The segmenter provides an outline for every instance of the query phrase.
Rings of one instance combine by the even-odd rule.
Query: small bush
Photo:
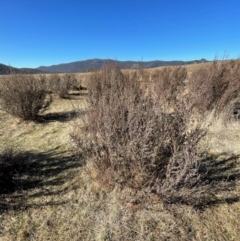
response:
[[[50,96],[47,95],[45,78],[42,76],[38,79],[31,75],[18,74],[14,74],[9,76],[1,78],[0,85],[1,93],[0,100],[0,104],[2,109],[11,114],[24,120],[35,120],[37,117],[40,111],[44,111],[50,104],[52,100],[51,100]]]
[[[75,75],[71,73],[66,73],[68,74],[64,74],[62,77],[63,84],[64,82],[67,88],[69,92],[70,89],[73,89],[74,86],[78,86],[78,81]]]
[[[197,144],[205,132],[199,127],[189,130],[188,125],[189,113],[185,106],[179,104],[174,113],[170,114],[163,111],[162,107],[162,102],[158,98],[147,95],[135,75],[124,73],[115,65],[109,65],[104,67],[102,71],[94,73],[88,87],[89,91],[89,97],[91,110],[88,115],[86,124],[84,128],[76,126],[71,136],[77,146],[88,162],[92,162],[94,171],[101,173],[98,176],[104,176],[108,178],[110,182],[138,189],[144,188],[149,191],[157,193],[168,200],[172,194],[181,187],[193,188],[199,178],[198,167],[199,169],[199,156]]]
[[[60,98],[67,98],[69,93],[69,91],[73,86],[77,86],[77,80],[74,74],[66,74],[62,75],[56,74],[52,74],[49,79],[49,90],[53,93],[57,94]]]
[[[56,94],[61,98],[66,98],[68,94],[68,88],[67,83],[64,83],[60,75],[56,74],[54,74],[50,76],[49,81],[49,87],[50,85],[49,90],[50,88],[51,92]]]

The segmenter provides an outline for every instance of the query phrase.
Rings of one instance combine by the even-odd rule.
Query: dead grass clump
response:
[[[35,120],[40,112],[48,108],[52,100],[51,99],[46,90],[46,84],[44,76],[40,77],[40,79],[35,78],[33,75],[18,74],[15,74],[2,78],[0,82],[0,87],[1,91],[0,102],[1,108],[12,115],[25,120]]]
[[[240,60],[232,60],[230,61],[222,60],[220,61],[215,61],[207,66],[199,69],[193,72],[189,80],[189,86],[188,84],[189,92],[189,97],[192,108],[196,108],[198,112],[203,113],[207,111],[215,110],[215,115],[217,115],[228,107],[231,102],[239,98],[240,94]]]
[[[188,130],[187,116],[189,115],[188,111],[184,106],[180,107],[172,114],[165,113],[161,107],[163,100],[155,99],[145,94],[137,78],[132,75],[125,74],[115,65],[109,65],[104,67],[102,71],[94,73],[88,87],[91,110],[87,117],[87,122],[85,128],[78,132],[78,127],[75,128],[71,135],[75,143],[87,160],[93,163],[92,167],[99,172],[101,176],[107,175],[109,181],[119,185],[131,187],[135,189],[144,189],[158,194],[164,198],[170,200],[175,191],[183,187],[192,189],[201,176],[198,174],[199,162],[199,154],[197,149],[197,145],[204,132],[199,128]]]

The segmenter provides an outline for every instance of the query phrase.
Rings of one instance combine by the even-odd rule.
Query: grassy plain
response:
[[[178,240],[182,241],[193,240],[201,241],[206,240],[240,240],[240,201],[239,197],[240,189],[240,121],[231,121],[226,124],[220,119],[216,119],[210,127],[207,135],[202,144],[209,152],[208,158],[215,161],[209,172],[213,181],[217,200],[210,200],[206,207],[199,209],[190,205],[174,204],[166,205],[154,195],[148,196],[142,191],[138,191],[127,188],[122,189],[118,187],[100,186],[93,176],[86,175],[86,169],[81,157],[75,155],[73,151],[74,147],[70,139],[69,133],[73,128],[75,121],[81,121],[87,111],[87,91],[72,92],[69,99],[61,99],[56,97],[48,110],[42,114],[42,119],[38,122],[23,122],[0,110],[0,150],[9,147],[14,147],[26,153],[28,172],[16,174],[17,189],[12,192],[0,196],[0,241],[27,240],[49,241],[110,240]],[[189,74],[196,69],[206,64],[198,64],[186,66]],[[88,74],[77,74],[83,85],[87,83]],[[218,182],[224,180],[226,184],[224,189],[218,186]],[[80,111],[75,112],[77,106]]]

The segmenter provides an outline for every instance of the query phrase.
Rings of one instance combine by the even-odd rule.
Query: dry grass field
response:
[[[240,180],[240,120],[223,121],[224,118],[208,116],[210,125],[204,120],[207,127],[207,134],[199,144],[201,149],[206,149],[208,154],[204,160],[208,169],[208,180],[212,182],[211,189],[213,197],[209,197],[204,206],[199,207],[179,202],[169,203],[164,202],[155,194],[148,195],[142,190],[110,184],[108,180],[93,171],[89,176],[90,163],[85,163],[84,159],[74,151],[76,148],[69,135],[74,130],[76,123],[81,126],[88,111],[87,96],[87,91],[76,91],[70,93],[66,100],[53,95],[53,101],[48,110],[42,113],[38,121],[23,121],[14,117],[0,109],[0,152],[7,148],[12,148],[21,154],[21,168],[14,171],[14,189],[0,195],[0,241],[20,241],[35,240],[39,241],[94,240],[98,241],[117,240],[134,240],[149,241],[157,240],[202,241],[206,240],[213,241],[233,241],[240,240]],[[206,64],[187,65],[188,75]],[[86,86],[88,80],[88,74],[78,74],[77,78]]]

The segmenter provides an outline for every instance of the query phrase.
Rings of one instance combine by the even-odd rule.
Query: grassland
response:
[[[240,201],[239,197],[240,189],[240,120],[232,120],[226,123],[220,118],[215,119],[209,127],[207,135],[201,143],[202,147],[208,149],[209,154],[204,161],[209,162],[209,180],[213,181],[212,190],[217,198],[209,199],[205,207],[198,208],[193,206],[179,203],[167,204],[161,201],[157,195],[147,195],[141,190],[108,185],[99,185],[97,174],[87,175],[84,161],[73,151],[75,147],[70,139],[69,133],[74,129],[74,124],[82,121],[87,111],[87,91],[71,92],[68,99],[61,99],[55,96],[52,104],[48,110],[42,114],[39,122],[21,121],[0,110],[0,148],[13,147],[24,153],[26,164],[23,171],[15,174],[16,187],[14,191],[0,196],[0,241],[27,240],[55,241],[102,240],[195,240],[199,241],[208,240],[234,240],[240,240]],[[204,64],[188,65],[188,75],[192,72]],[[86,85],[88,76],[80,73],[78,77]]]

